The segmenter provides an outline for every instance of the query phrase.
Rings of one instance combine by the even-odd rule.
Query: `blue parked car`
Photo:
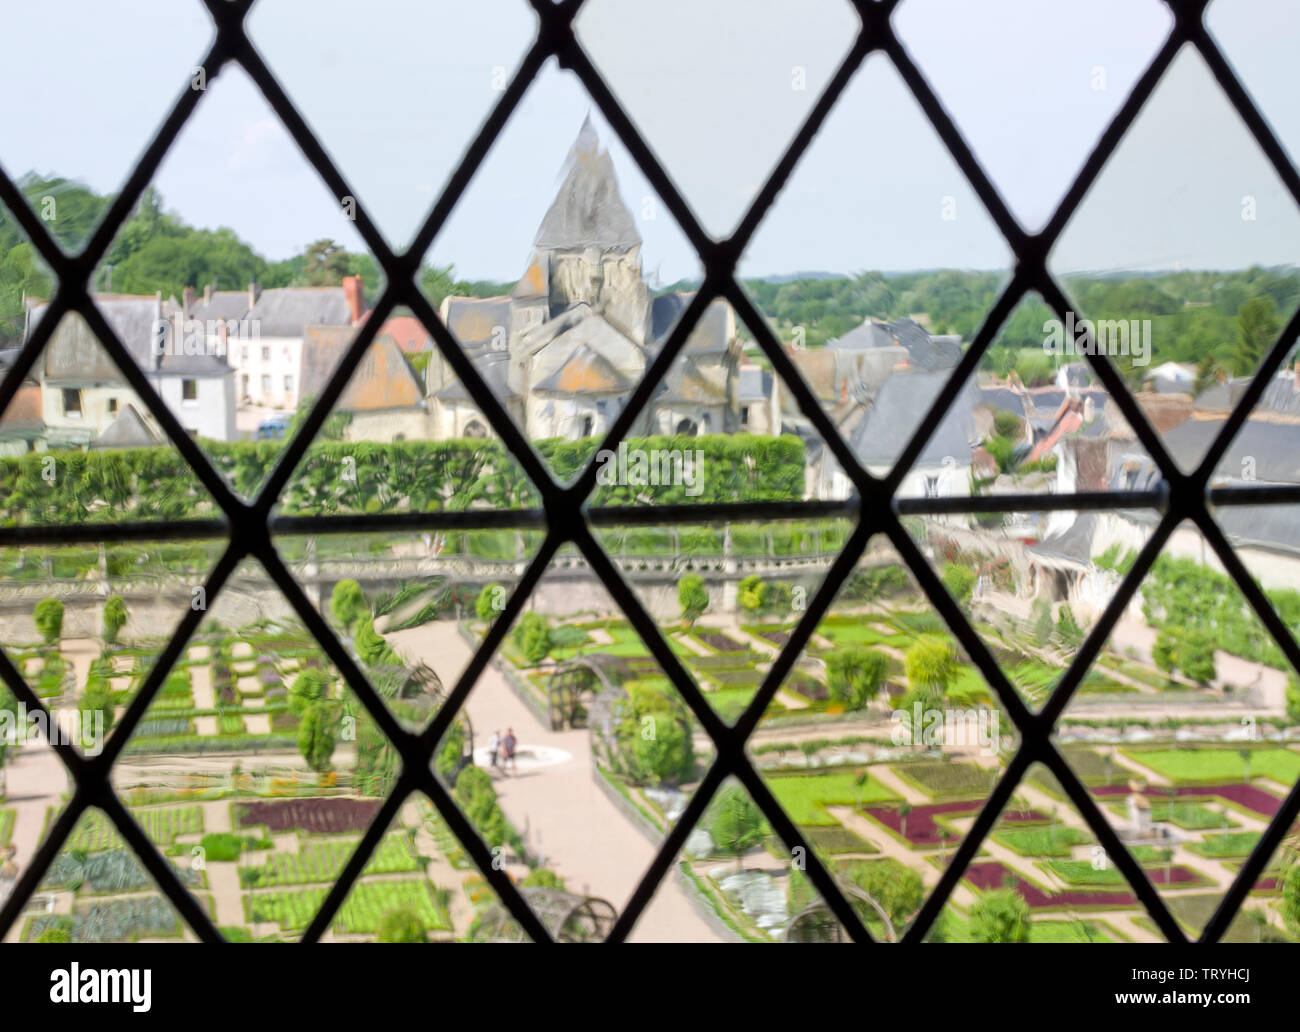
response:
[[[257,440],[276,440],[284,438],[289,428],[290,420],[288,416],[273,416],[259,423],[257,430]]]

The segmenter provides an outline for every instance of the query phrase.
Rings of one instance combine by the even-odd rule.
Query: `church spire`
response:
[[[633,217],[621,198],[612,161],[607,151],[600,149],[597,133],[588,114],[582,125],[566,160],[563,181],[552,204],[540,226],[535,244],[538,249],[572,250],[596,247],[602,250],[627,250],[642,243]]]

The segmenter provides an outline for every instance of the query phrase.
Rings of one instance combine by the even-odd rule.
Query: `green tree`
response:
[[[1024,943],[1029,941],[1031,918],[1028,904],[1013,888],[1003,888],[984,893],[970,910],[970,927],[972,940],[979,943]]]
[[[625,695],[614,706],[614,725],[617,750],[612,758],[619,771],[637,784],[678,783],[691,777],[695,768],[694,748],[690,712],[674,688],[666,681],[649,679],[626,682],[624,686]]]
[[[941,579],[945,587],[957,603],[964,606],[970,602],[976,578],[975,572],[965,566],[949,562],[944,565]]]
[[[738,600],[740,605],[751,618],[755,617],[761,613],[764,607],[767,587],[758,575],[751,575],[738,582]]]
[[[1034,641],[1040,646],[1047,646],[1055,629],[1050,605],[1045,598],[1036,598],[1031,607],[1031,624]]]
[[[847,710],[862,710],[879,691],[888,676],[889,664],[888,658],[882,653],[864,645],[852,644],[838,647],[826,657],[827,683],[830,696],[843,704]]]
[[[387,911],[380,920],[377,930],[376,941],[382,943],[424,943],[428,941],[427,930],[417,914],[411,909],[403,907]]]
[[[358,655],[367,665],[374,666],[388,663],[396,665],[400,662],[383,637],[375,630],[372,618],[365,614],[358,621],[354,637],[354,646]]]
[[[18,711],[18,704],[16,698],[7,686],[0,682],[0,717],[8,713],[8,719],[0,723],[0,727],[4,727],[6,723],[16,727],[16,719]],[[6,735],[0,735],[0,799],[4,799],[5,791],[5,784],[2,769],[8,757],[10,746]]]
[[[739,870],[743,865],[743,857],[746,852],[765,838],[769,831],[762,813],[742,787],[732,785],[720,790],[712,805],[712,818],[709,829],[714,844],[723,853],[736,856]]]
[[[349,263],[346,249],[331,239],[320,239],[309,244],[305,250],[302,270],[298,278],[307,286],[331,286],[340,284],[344,276],[349,274]]]
[[[1300,680],[1294,674],[1288,675],[1285,696],[1287,718],[1296,724],[1300,724]]]
[[[1285,923],[1292,936],[1300,939],[1300,862],[1293,861],[1288,867],[1282,880],[1281,903],[1281,912]]]
[[[1172,673],[1176,667],[1178,648],[1178,642],[1171,633],[1161,630],[1157,635],[1152,647],[1152,660],[1155,666],[1167,675]]]
[[[999,436],[1016,442],[1023,433],[1023,420],[1014,412],[1004,409],[996,409],[994,413],[993,425],[995,433]]]
[[[479,620],[484,623],[491,623],[500,610],[500,605],[505,596],[505,589],[498,583],[493,582],[484,586],[477,597],[475,604],[475,611]]]
[[[910,693],[920,693],[923,701],[927,699],[935,701],[942,707],[948,689],[958,676],[959,668],[955,647],[951,639],[938,634],[925,634],[918,637],[904,655],[904,669],[909,685]]]
[[[888,858],[854,864],[850,869],[850,876],[853,882],[881,906],[888,916],[896,932],[905,927],[922,905],[925,894],[922,879],[916,871],[895,859]]]
[[[329,676],[320,668],[308,667],[298,673],[291,685],[288,697],[288,708],[292,714],[300,716],[312,705],[327,698],[329,691]]]
[[[340,711],[335,704],[322,699],[308,705],[302,715],[298,730],[297,743],[301,755],[309,768],[319,774],[330,770],[335,747]]]
[[[1238,334],[1233,359],[1235,370],[1239,375],[1250,375],[1257,369],[1279,332],[1279,327],[1272,298],[1267,295],[1246,300],[1237,313],[1237,326]]]
[[[678,584],[678,598],[684,621],[691,627],[707,609],[709,604],[708,592],[703,580],[699,575],[687,573],[681,577]]]
[[[528,887],[535,887],[565,890],[566,886],[563,878],[548,868],[539,867],[533,869],[522,879],[521,884]]]
[[[1056,636],[1062,645],[1068,648],[1073,648],[1081,644],[1084,638],[1084,633],[1076,621],[1071,608],[1068,604],[1064,604],[1060,607],[1055,632]]]
[[[34,622],[38,631],[47,643],[52,644],[58,641],[61,636],[64,613],[64,606],[58,599],[46,598],[37,602],[33,612]]]
[[[527,664],[531,666],[541,663],[548,656],[551,646],[551,634],[548,621],[544,615],[534,610],[525,612],[512,633],[513,639]]]
[[[105,735],[115,724],[115,705],[112,697],[111,684],[107,676],[109,669],[107,662],[99,659],[92,662],[78,707],[82,714],[83,736],[92,735],[100,728]],[[97,742],[91,737],[84,737],[83,746],[102,745],[102,741]],[[87,726],[87,718],[91,723]]]
[[[356,580],[347,579],[338,582],[332,591],[330,603],[331,613],[340,626],[350,631],[360,616],[369,613],[369,604],[362,589]]]
[[[1221,366],[1213,352],[1206,352],[1197,364],[1192,391],[1193,397],[1198,397],[1218,382],[1221,372]]]
[[[1178,665],[1185,676],[1201,685],[1207,685],[1216,678],[1215,641],[1206,632],[1194,631],[1188,633],[1178,645]]]
[[[106,600],[102,617],[103,625],[103,640],[108,643],[115,643],[122,628],[128,620],[128,614],[124,599],[120,596],[115,595]]]

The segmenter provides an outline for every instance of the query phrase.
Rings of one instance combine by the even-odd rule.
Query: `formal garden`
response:
[[[310,634],[288,611],[248,618],[216,607],[201,623],[124,746],[114,783],[135,818],[228,939],[277,942],[303,934],[396,780],[398,758]],[[894,556],[875,552],[850,577],[762,714],[749,749],[763,780],[878,938],[899,938],[959,846],[1013,753],[1017,737],[985,681]],[[1190,936],[1199,932],[1300,773],[1300,754],[1285,733],[1293,715],[1259,719],[1260,734],[1237,742],[1217,733],[1225,718],[1167,718],[1160,707],[1222,702],[1231,693],[1216,683],[1215,651],[1274,667],[1282,661],[1221,584],[1192,563],[1160,560],[1140,603],[1157,641],[1149,656],[1104,647],[1061,725],[1067,759]],[[595,785],[649,844],[658,844],[684,809],[712,760],[712,744],[629,620],[580,602],[569,612],[529,607],[505,637],[491,668],[548,732],[586,728]],[[1034,768],[1017,788],[929,935],[936,941],[1124,942],[1160,937],[1129,886],[1050,773]],[[748,528],[602,530],[602,541],[623,562],[673,553],[686,563],[672,587],[677,613],[656,615],[661,634],[718,715],[731,724],[747,710],[817,583],[806,575],[743,575],[734,586],[734,608],[721,606],[705,560],[720,556],[817,557],[843,546],[843,525],[789,522]],[[427,800],[406,802],[326,932],[328,940],[445,941],[517,939],[521,934]],[[803,869],[739,784],[729,783],[712,800],[669,874],[723,937],[765,942],[843,937]],[[509,582],[463,583],[446,576],[372,586],[337,580],[319,606],[398,721],[422,728],[443,702],[453,671],[436,651],[397,651],[390,636],[421,627],[447,628],[472,650],[496,620]],[[88,728],[112,735],[150,671],[168,630],[138,618],[136,595],[99,594],[96,634],[66,631],[64,603],[46,598],[31,606],[32,633],[4,649],[36,693],[52,707],[83,714],[82,748],[94,747]],[[97,812],[86,813],[56,858],[12,938],[48,941],[133,941],[193,938],[114,828]],[[436,771],[489,847],[500,847],[509,872],[561,938],[584,939],[606,932],[619,904],[567,886],[548,858],[532,850],[546,813],[508,814],[498,775],[474,754],[487,735],[464,712],[436,750]],[[1068,604],[1031,607],[1028,618],[998,619],[971,605],[983,568],[968,555],[939,557],[936,569],[1018,691],[1034,707],[1044,700],[1085,633]],[[212,562],[206,545],[127,546],[0,552],[8,584],[183,577]],[[1250,942],[1300,939],[1300,887],[1291,838],[1259,879],[1227,938]],[[377,535],[365,541],[286,539],[285,558],[301,563],[401,556],[410,539]],[[442,536],[441,553],[509,565],[537,547],[533,532],[493,531]],[[29,832],[31,808],[0,805],[0,850]],[[1151,701],[1151,714],[1077,709],[1079,699]],[[928,734],[915,713],[970,713],[977,722]],[[48,831],[65,800],[55,786],[38,819]],[[1272,593],[1286,623],[1296,624],[1289,594]]]

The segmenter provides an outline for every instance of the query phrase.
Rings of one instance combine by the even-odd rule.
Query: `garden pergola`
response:
[[[540,919],[553,939],[560,942],[592,942],[604,940],[614,925],[617,915],[615,908],[604,899],[574,894],[560,889],[539,887],[524,887],[519,891]],[[523,930],[507,910],[499,904],[492,904],[483,915],[473,939],[483,942],[529,942]]]

